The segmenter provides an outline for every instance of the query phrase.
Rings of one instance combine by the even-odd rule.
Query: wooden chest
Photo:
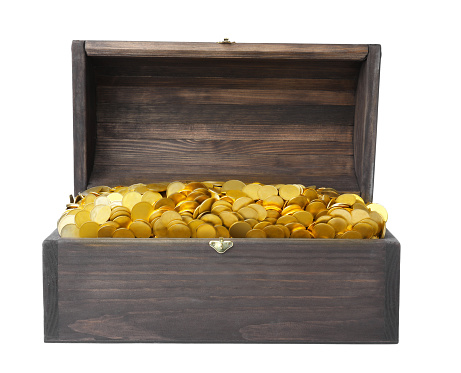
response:
[[[340,191],[360,194],[367,202],[372,200],[379,83],[380,45],[261,44],[74,41],[72,45],[73,60],[75,193],[96,185],[127,185],[137,182],[238,179],[245,182],[290,183],[333,187]],[[221,256],[209,246],[209,239],[62,239],[55,230],[43,243],[44,325],[46,342],[230,342],[321,343],[398,343],[398,329],[400,244],[389,231],[384,239],[372,240],[288,239],[233,239],[234,247]]]

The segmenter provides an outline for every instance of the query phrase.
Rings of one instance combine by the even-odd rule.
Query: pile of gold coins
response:
[[[387,212],[383,206],[373,203],[366,204],[361,197],[355,194],[339,194],[336,190],[329,188],[291,184],[267,185],[256,183],[246,184],[238,180],[230,180],[226,182],[181,182],[146,184],[137,184],[113,187],[101,186],[91,188],[73,197],[58,222],[58,232],[61,237],[72,238],[110,238],[261,238],[317,238],[372,239],[383,238],[386,232]]]

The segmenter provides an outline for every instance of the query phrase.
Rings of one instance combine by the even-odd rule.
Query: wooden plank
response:
[[[141,41],[87,41],[85,49],[89,56],[105,56],[164,57],[224,58],[261,58],[312,59],[337,60],[364,60],[368,53],[368,45],[302,44],[269,44],[238,43],[232,44],[206,43],[153,42]]]
[[[355,169],[362,196],[366,201],[372,201],[373,195],[375,160],[377,129],[378,101],[381,51],[380,45],[370,45],[370,49],[368,57],[361,68],[359,78],[357,90],[357,97],[354,130],[354,139]]]
[[[43,294],[44,316],[44,342],[58,339],[59,337],[58,284],[58,242],[59,236],[56,229],[43,243],[42,248],[43,278]]]
[[[389,236],[389,238],[393,243],[386,248],[385,281],[386,286],[384,315],[385,321],[385,335],[388,340],[398,343],[399,339],[399,306],[400,272],[400,244],[393,236]]]
[[[246,89],[244,88],[275,90],[285,89],[290,90],[314,90],[337,91],[355,91],[357,84],[357,79],[317,79],[273,78],[246,78],[202,77],[140,76],[112,76],[98,75],[96,78],[96,83],[98,87],[158,87],[209,88],[234,89]]]
[[[318,105],[293,105],[289,106],[283,105],[236,105],[181,105],[177,104],[161,105],[143,105],[134,103],[128,104],[107,104],[99,103],[97,109],[98,126],[106,125],[102,123],[119,123],[125,125],[127,133],[131,127],[134,133],[139,127],[147,124],[151,126],[156,123],[161,123],[164,132],[170,132],[175,133],[176,129],[173,125],[183,125],[184,129],[190,126],[203,125],[204,127],[201,133],[207,133],[206,125],[240,126],[239,130],[245,125],[273,125],[272,130],[289,125],[297,125],[309,130],[313,127],[326,125],[345,126],[354,126],[354,106]],[[260,127],[254,129],[259,134]]]
[[[87,60],[84,41],[73,41],[72,46],[72,66],[73,88],[73,130],[74,152],[74,194],[81,190],[85,189],[91,173],[94,157],[94,152],[96,133],[96,119],[95,100],[94,96],[95,86],[93,81],[91,67]]]
[[[290,90],[286,89],[276,90],[244,89],[192,88],[174,87],[99,87],[97,92],[98,98],[98,102],[103,103],[127,104],[132,103],[149,105],[170,104],[178,103],[183,105],[192,104],[196,105],[205,104],[259,105],[355,105],[355,93],[351,91],[303,90]]]
[[[398,258],[400,252],[394,250],[396,241],[390,233],[385,239],[342,241],[340,247],[337,240],[285,240],[235,239],[233,248],[224,255],[215,254],[205,239],[94,239],[74,240],[57,238],[59,250],[59,334],[57,341],[127,342],[184,342],[367,343],[396,343],[386,333],[386,323],[383,309],[395,301],[395,289],[389,292],[390,278],[386,280],[388,253],[393,250],[393,257]],[[398,261],[392,260],[394,271]]]

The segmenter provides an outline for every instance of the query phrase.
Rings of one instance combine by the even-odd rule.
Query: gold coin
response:
[[[84,200],[84,202],[85,204],[94,203],[94,202],[97,197],[97,195],[91,193],[87,195],[86,196]]]
[[[271,206],[275,206],[281,210],[284,205],[285,201],[280,196],[274,195],[272,196],[270,196],[263,200],[262,203],[264,207]]]
[[[141,201],[136,204],[132,207],[131,214],[131,218],[133,221],[140,219],[148,221],[150,216],[154,211],[154,208],[150,202],[145,201]]]
[[[302,224],[306,227],[310,225],[313,221],[313,216],[310,212],[304,211],[297,211],[299,212],[295,212],[292,216],[297,219],[298,222]]]
[[[96,205],[90,213],[90,214],[91,221],[93,221],[99,224],[102,224],[109,220],[109,219],[111,215],[111,209],[109,206],[105,205]]]
[[[163,222],[160,217],[152,224],[153,226],[153,231],[154,235],[158,238],[166,238],[168,234],[167,226]]]
[[[263,229],[267,226],[272,225],[270,222],[266,221],[262,221],[260,222],[254,226],[253,225],[253,229]]]
[[[315,224],[312,229],[312,232],[315,238],[334,238],[335,236],[335,229],[331,226],[325,223],[318,223],[320,224]]]
[[[75,223],[78,228],[79,228],[86,222],[91,221],[90,212],[85,210],[80,210],[75,216]]]
[[[114,193],[110,193],[107,197],[108,198],[110,202],[122,202],[123,198],[123,195],[119,193],[115,192]]]
[[[212,213],[216,215],[219,215],[221,212],[226,211],[232,211],[232,209],[224,205],[216,205],[218,206],[213,206],[211,210],[211,214]]]
[[[160,220],[162,221],[165,226],[167,226],[171,221],[176,220],[182,220],[182,218],[180,214],[178,212],[174,211],[165,211],[161,216]]]
[[[184,224],[172,224],[168,229],[167,236],[170,238],[190,238],[191,236],[191,230],[188,225]]]
[[[275,226],[280,228],[284,232],[284,236],[285,238],[289,238],[291,233],[289,229],[285,225],[277,224]]]
[[[193,213],[195,209],[199,206],[199,203],[195,201],[191,201],[185,200],[177,204],[175,208],[175,211],[179,212],[186,211]]]
[[[98,233],[98,237],[101,238],[108,238],[112,237],[117,227],[109,225],[101,225],[99,228]]]
[[[372,204],[368,204],[367,206],[370,211],[375,211],[379,213],[382,217],[385,223],[388,219],[388,213],[387,211],[382,205],[374,203],[370,203]]]
[[[82,238],[97,238],[98,236],[99,224],[93,221],[88,221],[90,222],[85,222],[80,228],[79,232],[79,236]]]
[[[142,196],[140,193],[133,191],[129,192],[127,192],[123,197],[122,201],[122,205],[126,207],[131,211],[132,207],[136,204],[140,202],[141,202]]]
[[[198,238],[215,238],[216,236],[216,229],[211,225],[207,223],[203,223],[203,224],[199,226],[196,230],[197,239]]]
[[[248,238],[266,238],[267,236],[265,232],[263,230],[259,229],[252,229],[247,232],[245,237]]]
[[[281,226],[269,225],[264,228],[263,229],[263,230],[266,234],[267,238],[285,238],[285,234],[284,230],[283,230],[279,227]]]
[[[149,191],[144,192],[141,199],[142,202],[148,202],[153,205],[159,200],[163,197],[162,196],[160,193],[148,190]]]
[[[256,218],[260,221],[263,221],[267,216],[267,212],[265,208],[261,205],[254,203],[251,204],[246,207],[248,207],[254,209],[257,213],[258,214],[258,218]]]
[[[109,219],[113,221],[115,219],[120,216],[125,216],[129,217],[131,216],[130,212],[125,211],[121,210],[117,210],[117,211],[111,213],[110,217]]]
[[[66,238],[78,238],[80,237],[79,232],[79,227],[75,224],[67,224],[63,226],[61,230],[61,237]]]
[[[95,199],[94,204],[95,206],[102,205],[110,205],[111,201],[107,196],[100,196]]]
[[[312,234],[306,229],[298,229],[291,232],[290,238],[313,238]]]
[[[308,188],[304,190],[303,195],[310,201],[311,201],[318,198],[318,194],[314,188]]]
[[[237,180],[230,180],[228,181],[227,181],[222,185],[221,192],[226,192],[232,190],[237,190],[242,191],[242,189],[247,185],[241,181]]]
[[[272,196],[276,196],[278,195],[278,191],[276,187],[271,185],[264,185],[257,191],[259,199],[264,200]]]
[[[377,235],[381,230],[380,226],[374,220],[370,218],[366,218],[360,221],[361,222],[366,223],[372,226],[373,230],[373,235]]]
[[[371,219],[372,219],[377,223],[379,227],[379,231],[382,231],[383,228],[385,223],[382,217],[379,213],[375,211],[371,211],[369,214]]]
[[[250,218],[248,219],[243,220],[248,223],[249,225],[250,223],[250,225],[253,229],[255,225],[259,223],[258,220]]]
[[[324,210],[327,210],[325,205],[323,202],[319,201],[313,201],[309,203],[305,208],[306,211],[311,213],[314,217],[315,218],[318,213]]]
[[[150,190],[154,192],[165,192],[167,189],[167,185],[168,187],[169,183],[150,183],[152,184],[147,184],[146,187]]]
[[[180,192],[175,193],[171,194],[168,198],[170,198],[175,204],[176,205],[182,201],[184,201],[186,199],[186,195]]]
[[[349,211],[348,211],[344,209],[334,209],[336,210],[331,210],[327,213],[330,215],[334,217],[340,217],[344,219],[345,219],[348,224],[348,225],[352,225],[352,217]]]
[[[215,201],[215,199],[213,198],[208,198],[200,204],[198,208],[200,214],[206,212],[210,212],[212,206]]]
[[[281,186],[279,190],[279,195],[286,201],[287,201],[293,198],[300,196],[301,192],[299,186],[295,185],[286,184],[286,185]]]
[[[292,215],[297,212],[302,211],[304,211],[299,205],[295,204],[291,205],[289,205],[284,208],[281,213],[281,215]]]
[[[292,232],[296,230],[306,230],[306,227],[302,224],[298,222],[291,222],[284,225],[289,229],[290,232]]]
[[[191,192],[197,189],[208,189],[208,188],[204,183],[200,182],[192,182],[187,184],[186,184],[183,189],[184,191],[188,191]]]
[[[334,228],[336,233],[342,233],[346,231],[348,224],[345,219],[344,219],[340,217],[334,217],[329,220],[328,223],[330,225]]]
[[[134,233],[130,230],[126,228],[119,228],[115,230],[112,237],[115,238],[135,238]]]
[[[216,201],[215,201],[212,206],[212,208],[222,205],[228,207],[230,209],[232,209],[232,203],[229,202],[225,200],[221,199]]]
[[[136,238],[147,238],[151,237],[152,233],[152,228],[150,224],[144,221],[140,220],[134,220],[130,225],[129,230],[131,230]]]
[[[113,221],[117,223],[122,228],[128,228],[131,223],[131,221],[130,217],[126,216],[117,216]]]
[[[132,186],[134,191],[135,191],[141,194],[141,195],[145,193],[148,189],[146,185],[144,184],[137,184]]]
[[[231,225],[229,229],[229,232],[232,238],[243,238],[245,237],[247,232],[252,229],[251,225],[246,222],[242,221],[238,221]]]
[[[227,228],[221,225],[218,225],[214,227],[216,231],[216,237],[230,238],[230,236],[229,232]]]
[[[184,189],[185,185],[181,182],[177,181],[175,182],[173,182],[168,185],[166,191],[166,196],[168,197],[173,194],[178,192]]]
[[[351,213],[351,219],[352,225],[354,225],[358,223],[360,221],[366,218],[368,218],[370,217],[368,212],[360,209],[356,209],[358,210],[352,210]]]
[[[299,221],[293,216],[289,215],[284,215],[286,216],[281,216],[281,217],[277,219],[277,224],[285,225],[285,224],[297,222]]]
[[[337,197],[335,202],[345,204],[351,206],[356,202],[356,196],[353,194],[343,194]]]
[[[85,204],[83,209],[87,211],[91,211],[94,207],[94,203],[87,203],[89,204]]]
[[[175,204],[171,199],[167,198],[162,198],[156,202],[154,206],[154,209],[159,209],[160,207],[167,206],[171,207],[173,209],[175,208]]]
[[[359,232],[363,237],[363,238],[367,239],[372,237],[374,232],[373,228],[370,224],[361,222],[359,222],[353,226],[352,230]]]
[[[223,223],[223,225],[227,227],[228,228],[235,223],[239,221],[238,217],[232,213],[230,212],[224,211],[219,214],[219,216]]]
[[[238,213],[245,219],[258,219],[259,216],[257,211],[254,209],[250,207],[244,207],[240,209],[239,208]]]
[[[261,184],[257,183],[253,183],[251,184],[247,184],[242,190],[247,196],[251,198],[255,201],[259,199],[258,191],[262,186]]]
[[[209,213],[204,215],[200,218],[200,219],[205,222],[214,225],[222,225],[223,223],[221,219],[216,215]]]
[[[275,218],[277,220],[281,215],[279,211],[270,209],[267,209],[266,211],[267,217],[266,215],[266,219],[269,218]]]
[[[303,196],[298,196],[291,199],[287,202],[287,205],[297,205],[304,209],[308,202],[308,201],[307,197]]]
[[[226,192],[226,196],[232,200],[230,201],[234,201],[242,197],[249,197],[243,191],[239,190],[230,190]]]
[[[248,197],[241,197],[237,199],[236,199],[232,207],[233,212],[234,211],[237,211],[244,207],[248,206],[250,204],[254,203],[254,201],[252,198]]]
[[[361,239],[363,238],[361,234],[357,231],[347,231],[343,233],[339,238],[344,239]]]
[[[319,217],[314,221],[317,223],[326,223],[333,218],[332,216],[328,215],[324,215]]]

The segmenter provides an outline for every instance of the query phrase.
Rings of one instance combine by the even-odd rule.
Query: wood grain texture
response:
[[[54,295],[58,310],[48,316],[59,324],[58,333],[46,341],[101,342],[236,342],[317,343],[396,343],[395,313],[385,312],[398,304],[398,282],[385,275],[398,270],[400,253],[398,243],[390,233],[383,240],[344,240],[339,246],[337,240],[287,240],[235,239],[233,248],[224,255],[216,254],[205,239],[97,239],[60,239],[56,233],[44,243],[44,249],[57,251],[58,263],[52,261],[49,265],[57,266],[59,288]]]
[[[85,49],[89,56],[107,56],[166,57],[229,58],[284,58],[289,59],[362,60],[366,57],[368,50],[366,46],[362,45],[333,45],[311,44],[263,44],[241,43],[230,44],[208,43],[150,42],[144,41],[87,41]]]
[[[72,44],[72,71],[73,93],[73,130],[74,152],[74,193],[75,195],[86,188],[91,174],[94,160],[94,156],[96,136],[96,130],[95,91],[96,87],[94,83],[92,67],[87,58],[85,51],[85,41],[74,41]]]
[[[365,201],[372,201],[373,194],[375,162],[377,127],[378,105],[379,85],[380,69],[381,49],[380,45],[370,45],[368,57],[361,67],[357,90],[357,99],[355,120],[354,127],[354,149],[355,167],[358,183],[363,197]]]

